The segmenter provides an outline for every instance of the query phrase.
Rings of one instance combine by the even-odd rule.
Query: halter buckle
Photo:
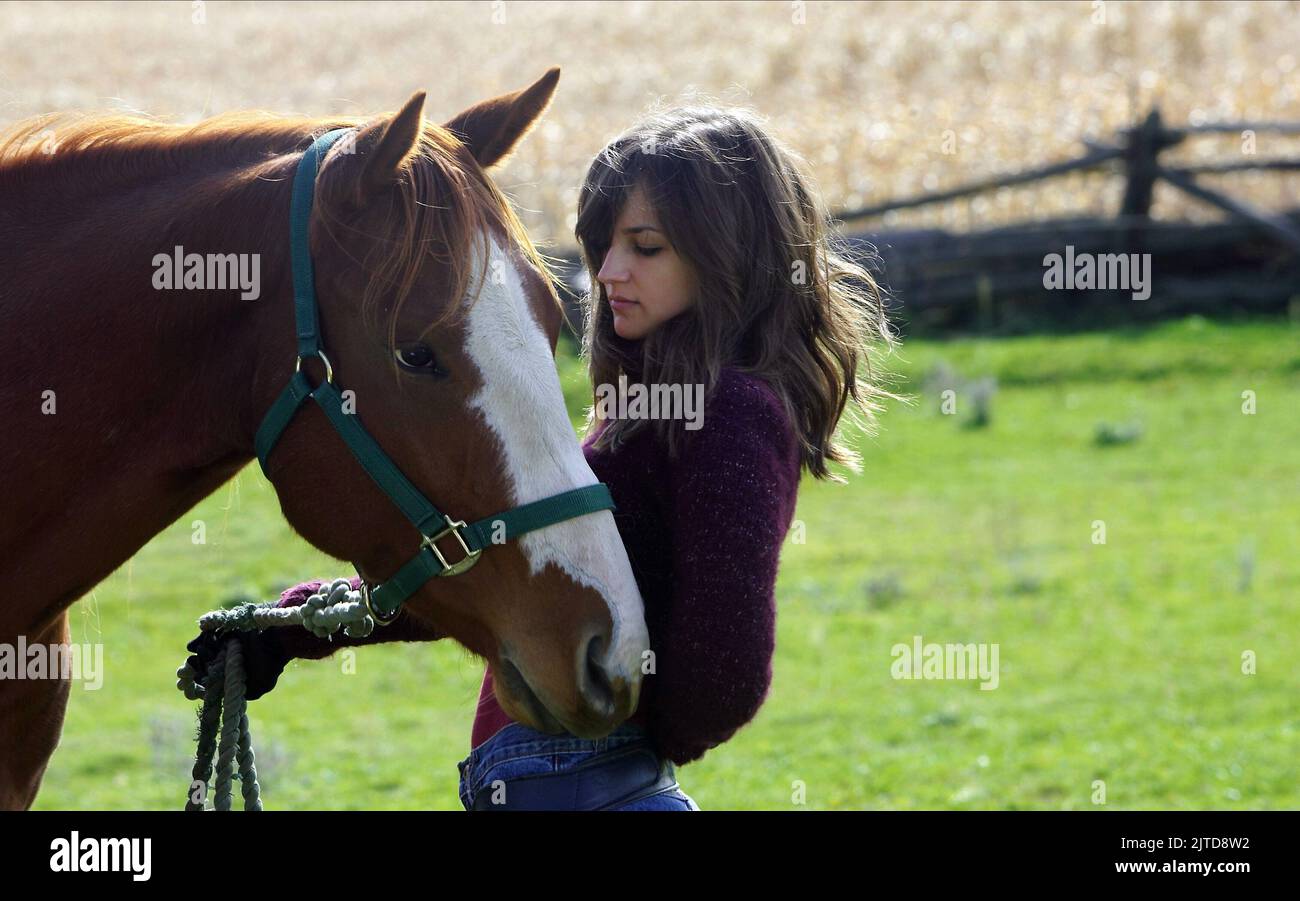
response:
[[[449,576],[461,574],[475,565],[482,553],[482,549],[476,550],[471,550],[458,529],[466,527],[466,522],[453,520],[444,513],[443,518],[448,523],[448,527],[432,536],[426,536],[421,546],[430,547],[444,569],[437,574],[441,576]],[[462,559],[453,564],[449,564],[435,543],[439,539],[449,533],[455,535],[465,555]]]

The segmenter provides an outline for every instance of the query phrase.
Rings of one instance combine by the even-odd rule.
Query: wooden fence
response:
[[[983,180],[962,187],[837,213],[847,252],[866,264],[890,294],[891,316],[909,332],[1008,331],[1115,324],[1189,313],[1300,312],[1300,197],[1281,198],[1282,213],[1260,209],[1201,183],[1197,176],[1252,170],[1279,172],[1300,170],[1299,159],[1266,158],[1174,167],[1161,163],[1162,152],[1196,135],[1242,132],[1300,134],[1300,124],[1236,122],[1168,129],[1155,109],[1138,126],[1122,130],[1114,144],[1084,140],[1085,152],[1074,159]],[[1037,183],[1071,172],[1114,169],[1126,179],[1123,198],[1114,218],[1081,217],[1052,219],[961,233],[935,229],[880,231],[869,224],[889,212],[948,202],[1007,187]],[[1046,289],[1046,258],[1070,248],[1072,255],[1150,254],[1150,296],[1137,300],[1130,288]],[[1161,180],[1226,214],[1224,221],[1206,224],[1154,221],[1149,214],[1155,184]],[[570,326],[580,331],[582,319],[579,300],[588,288],[576,251],[563,256],[563,289]]]

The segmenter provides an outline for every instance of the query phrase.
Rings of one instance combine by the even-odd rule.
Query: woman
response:
[[[756,715],[768,693],[775,640],[775,586],[780,550],[793,517],[800,471],[839,482],[826,468],[831,460],[859,469],[858,456],[836,441],[836,429],[851,400],[870,424],[885,392],[858,372],[870,342],[894,342],[871,275],[833,252],[824,213],[796,156],[766,133],[746,110],[692,107],[653,113],[605,147],[592,162],[581,190],[576,233],[591,280],[583,345],[594,395],[583,450],[596,477],[608,485],[618,508],[615,517],[642,594],[651,642],[638,709],[628,721],[602,740],[540,733],[510,719],[496,702],[490,666],[485,672],[468,757],[459,763],[461,800],[467,809],[700,809],[675,780],[675,768],[725,742]],[[703,415],[617,418],[611,389],[679,385],[683,401],[703,394]],[[305,649],[273,651],[260,679],[270,688],[288,656],[323,656],[339,646]],[[285,592],[280,604],[300,603],[322,583],[312,581]]]

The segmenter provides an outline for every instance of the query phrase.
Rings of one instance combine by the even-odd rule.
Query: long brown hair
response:
[[[593,393],[626,375],[628,383],[702,385],[709,396],[724,365],[761,378],[776,392],[800,441],[802,464],[815,478],[844,482],[828,471],[827,460],[860,471],[860,455],[840,442],[836,430],[851,398],[850,421],[870,434],[883,397],[896,397],[879,386],[869,350],[877,342],[889,350],[897,340],[885,314],[880,288],[865,267],[835,250],[830,222],[801,157],[768,134],[754,113],[735,107],[687,106],[653,111],[606,146],[593,160],[581,189],[576,234],[592,286],[585,300],[583,355],[587,357]],[[694,304],[637,342],[617,336],[605,291],[596,276],[610,247],[613,227],[627,197],[640,186],[674,249],[694,268],[699,288]],[[639,419],[602,419],[594,401],[586,425],[598,431],[595,447],[616,449],[646,423]],[[687,436],[667,418],[652,423],[675,457]]]

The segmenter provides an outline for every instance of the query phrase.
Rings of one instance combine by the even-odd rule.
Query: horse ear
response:
[[[445,124],[446,128],[456,134],[471,151],[475,158],[484,169],[503,163],[534,126],[551,102],[559,79],[560,67],[552,67],[537,81],[527,88],[483,101],[463,111]]]
[[[358,183],[358,199],[364,203],[365,199],[389,186],[397,180],[403,163],[416,147],[422,130],[422,115],[426,94],[418,90],[392,118],[379,121],[362,129],[356,137],[355,145],[363,156],[363,164]]]

